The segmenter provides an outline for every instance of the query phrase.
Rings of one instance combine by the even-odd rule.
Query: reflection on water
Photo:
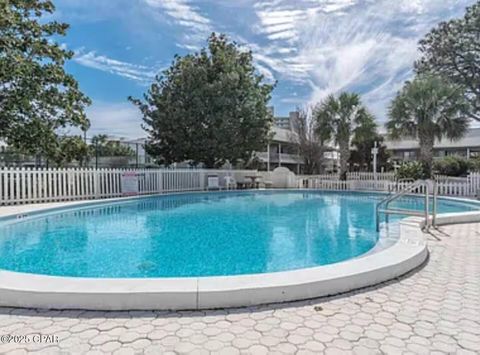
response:
[[[350,193],[286,192],[253,192],[174,195],[155,197],[30,217],[20,221],[7,221],[0,225],[0,268],[17,271],[56,275],[95,277],[161,277],[223,275],[270,272],[310,267],[338,262],[363,254],[372,248],[377,240],[374,217],[375,205],[382,196]],[[407,197],[396,202],[394,207],[423,209],[424,200]],[[454,212],[476,208],[449,202],[441,202],[439,212]]]

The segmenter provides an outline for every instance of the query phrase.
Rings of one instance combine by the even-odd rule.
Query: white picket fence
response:
[[[39,169],[17,168],[0,168],[0,205],[6,205],[62,201],[119,197],[123,195],[121,188],[121,177],[124,172],[133,170],[121,169]],[[243,176],[254,175],[257,171],[247,170],[237,170],[233,171],[225,170],[165,169],[141,169],[134,171],[139,175],[138,184],[139,194],[150,194],[168,192],[191,191],[205,190],[207,186],[207,176],[211,174],[219,176],[220,185],[225,184],[225,176],[232,176],[239,181]]]
[[[328,179],[322,179],[315,176],[309,177],[303,176],[298,178],[298,187],[302,188],[330,190],[379,191],[398,191],[403,189],[411,183],[409,181],[398,182],[387,180],[348,180],[344,181]],[[437,180],[437,190],[439,195],[465,197],[478,197],[480,194],[480,173],[472,173],[462,182],[443,180]],[[423,188],[419,188],[415,191],[419,193],[424,193]]]
[[[315,178],[309,178],[304,176],[299,180],[299,188],[315,189],[330,190],[345,190],[360,191],[364,190],[369,191],[391,191],[397,188],[397,184],[394,182],[386,180],[347,180],[343,181],[339,180],[326,180]],[[407,183],[398,183],[398,189],[405,185],[406,187]]]
[[[362,180],[364,181],[375,180],[374,172],[348,172],[347,175],[347,180]],[[321,174],[317,175],[301,176],[307,178],[315,178],[321,180],[340,180],[340,174]],[[387,181],[395,181],[395,174],[392,172],[385,172],[383,173],[377,173],[376,180]]]
[[[106,198],[119,197],[123,195],[121,187],[121,177],[125,172],[133,170],[119,169],[39,169],[17,168],[0,168],[0,205],[6,205]],[[256,171],[248,170],[151,169],[134,170],[139,175],[138,186],[139,194],[151,194],[167,192],[192,191],[206,190],[207,184],[207,175],[212,174],[219,176],[220,186],[225,185],[225,176],[231,176],[238,182],[244,181],[246,176],[257,175]],[[329,190],[397,191],[407,186],[408,182],[399,183],[391,180],[390,173],[382,173],[377,180],[367,179],[369,173],[353,173],[352,178],[346,181],[342,181],[337,178],[320,176],[297,176],[298,188],[307,188]],[[439,195],[472,197],[480,195],[480,173],[471,173],[468,177],[461,180],[440,179],[437,185]]]
[[[395,173],[393,172],[380,172],[376,174],[376,178],[375,179],[375,174],[372,172],[350,172],[348,173],[347,174],[347,180],[361,180],[368,181],[372,180],[383,181],[394,181],[395,179]]]

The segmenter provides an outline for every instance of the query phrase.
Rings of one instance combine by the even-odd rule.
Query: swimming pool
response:
[[[6,219],[0,222],[0,269],[17,272],[45,275],[92,278],[173,278],[257,274],[295,270],[333,264],[361,256],[374,248],[379,237],[375,230],[375,206],[384,195],[363,193],[303,191],[273,191],[198,193],[159,196],[31,214],[21,219]],[[478,210],[478,205],[439,199],[438,213],[471,211]],[[406,197],[390,206],[423,209],[423,198]],[[402,217],[390,217],[393,222]]]

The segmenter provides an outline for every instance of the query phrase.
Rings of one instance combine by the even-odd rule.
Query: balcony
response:
[[[295,154],[281,153],[281,154],[274,152],[270,152],[270,163],[277,164],[275,163],[294,164],[303,164],[303,160],[299,155]],[[256,155],[261,161],[266,163],[268,160],[268,152],[259,152],[261,153],[256,153]]]

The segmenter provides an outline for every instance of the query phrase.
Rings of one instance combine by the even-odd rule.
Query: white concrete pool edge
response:
[[[0,271],[0,306],[66,309],[113,310],[187,310],[248,306],[313,298],[341,293],[373,285],[399,277],[419,266],[426,260],[428,253],[425,236],[421,230],[421,219],[412,217],[400,221],[400,236],[394,244],[385,249],[340,263],[299,270],[261,274],[217,277],[132,279],[99,279],[46,276],[5,271]],[[480,222],[480,212],[440,214],[437,218],[437,224]],[[17,207],[13,215],[49,210],[53,208],[74,207],[90,204],[93,201],[81,201],[75,203],[47,204],[34,210],[31,205],[24,211]],[[105,203],[116,201],[125,201],[125,199],[111,199],[98,202]],[[0,210],[0,217],[11,214]]]

